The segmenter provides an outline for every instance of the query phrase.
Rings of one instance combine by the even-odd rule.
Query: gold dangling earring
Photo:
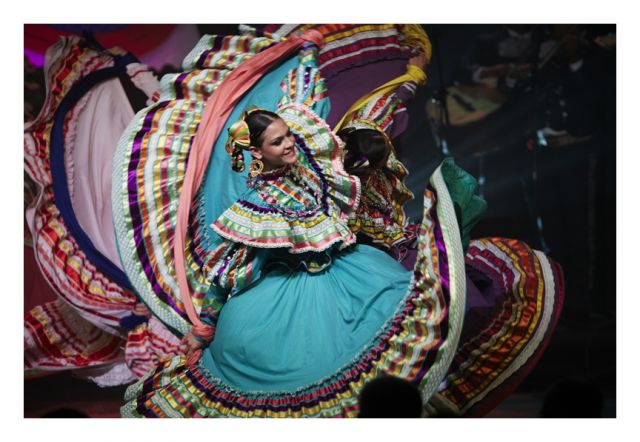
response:
[[[249,172],[252,177],[255,177],[261,174],[264,168],[264,163],[259,159],[253,159],[250,164],[249,167],[250,172]]]

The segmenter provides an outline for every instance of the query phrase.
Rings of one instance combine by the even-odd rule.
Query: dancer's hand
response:
[[[197,350],[202,348],[202,344],[197,338],[196,340],[195,336],[190,332],[184,336],[181,341],[181,351],[183,351],[188,360]]]
[[[408,60],[408,64],[416,66],[423,70],[425,69],[427,63],[426,62],[426,57],[424,53],[420,52],[417,53],[417,54],[412,57]]]

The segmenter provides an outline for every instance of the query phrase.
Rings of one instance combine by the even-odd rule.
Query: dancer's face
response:
[[[262,135],[262,145],[258,147],[251,146],[252,157],[262,160],[265,166],[265,170],[272,170],[289,164],[293,164],[297,161],[295,141],[292,132],[285,122],[280,118],[273,121],[265,130]]]

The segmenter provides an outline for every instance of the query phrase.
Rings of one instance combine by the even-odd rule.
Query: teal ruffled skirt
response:
[[[266,264],[260,276],[249,286],[233,294],[219,311],[214,338],[196,364],[189,364],[184,355],[178,355],[166,361],[127,389],[122,417],[355,417],[358,413],[358,395],[365,384],[379,375],[393,375],[414,383],[426,399],[435,392],[445,376],[458,342],[464,309],[464,263],[455,212],[441,173],[436,170],[425,193],[423,219],[420,226],[415,266],[411,272],[381,250],[360,244],[331,253],[331,263],[320,272],[309,272],[297,265]]]
[[[330,375],[349,363],[370,344],[375,336],[398,309],[410,283],[411,273],[382,251],[363,245],[357,245],[333,255],[333,263],[319,273],[277,268],[267,273],[260,279],[228,300],[220,314],[214,340],[203,353],[203,363],[210,375],[221,380],[226,384],[245,391],[292,391]]]

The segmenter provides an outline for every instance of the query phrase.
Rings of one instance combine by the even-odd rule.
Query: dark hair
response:
[[[376,169],[381,167],[383,162],[387,157],[389,147],[384,135],[373,129],[357,129],[342,135],[346,143],[345,147],[346,153],[344,164],[346,171],[351,173],[355,162],[364,157],[368,158],[369,164],[368,169]]]
[[[367,383],[363,388],[359,397],[359,406],[360,408],[358,417],[363,418],[420,418],[423,406],[421,396],[418,388],[407,380],[392,376],[387,375],[383,375]]]
[[[276,114],[266,110],[257,110],[250,113],[245,120],[249,127],[250,135],[250,142],[252,146],[260,147],[263,141],[262,136],[267,127],[275,120],[281,118]]]

